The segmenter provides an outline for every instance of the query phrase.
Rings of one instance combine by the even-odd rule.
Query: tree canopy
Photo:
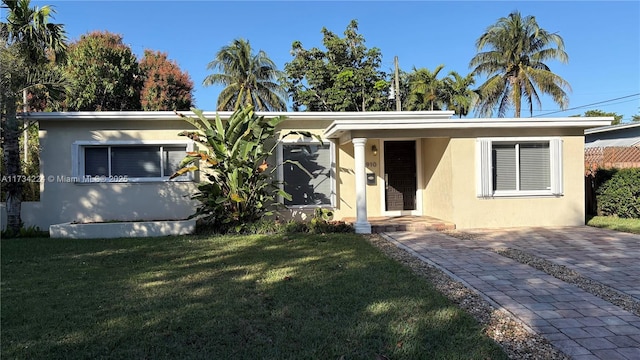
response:
[[[193,82],[190,78],[188,73],[182,72],[176,62],[168,59],[167,54],[157,51],[145,50],[144,55],[139,64],[143,77],[143,82],[141,93],[141,102],[142,110],[152,111],[167,110],[189,110],[193,104]]]
[[[389,108],[388,91],[390,83],[385,80],[386,74],[379,69],[382,57],[381,51],[377,48],[366,48],[364,37],[358,33],[358,24],[356,20],[352,20],[344,32],[344,39],[325,28],[322,28],[324,51],[317,48],[305,49],[300,41],[293,41],[291,53],[294,59],[285,65],[286,79],[285,85],[289,94],[292,98],[294,110],[321,111],[368,111],[385,110]]]
[[[445,106],[446,102],[445,82],[437,78],[439,73],[444,67],[444,65],[440,65],[435,68],[433,72],[426,68],[413,68],[413,72],[408,75],[409,87],[409,96],[407,100],[407,106],[409,110],[440,110]]]
[[[515,117],[521,117],[522,100],[526,102],[528,110],[532,115],[534,103],[541,107],[540,94],[548,94],[563,110],[569,105],[566,90],[570,90],[570,85],[560,76],[552,72],[544,61],[557,60],[564,63],[568,62],[568,56],[564,49],[564,42],[561,36],[541,28],[533,16],[524,17],[518,12],[513,12],[506,17],[502,17],[494,24],[488,27],[476,42],[478,54],[471,59],[470,66],[474,75],[485,75],[489,77],[479,88],[480,99],[476,110],[483,116],[491,116],[496,110],[499,117],[504,117],[508,109],[513,108]]]
[[[207,69],[219,71],[207,76],[202,83],[206,86],[215,85],[221,85],[225,86],[218,98],[217,110],[236,110],[243,106],[253,106],[256,111],[286,111],[286,93],[277,80],[282,76],[274,63],[262,49],[255,55],[248,40],[240,39],[235,39],[230,45],[222,47],[216,55],[215,59],[208,64]]]
[[[123,43],[122,36],[108,32],[95,31],[82,36],[77,42],[72,43],[69,47],[65,71],[70,81],[65,106],[67,110],[74,111],[134,110],[140,110],[140,92],[143,79],[137,60],[130,47]]]
[[[614,112],[607,112],[600,110],[596,109],[594,110],[589,110],[584,113],[584,115],[575,115],[573,116],[595,117],[614,117],[614,120],[613,120],[611,125],[615,125],[620,124],[623,117],[623,116],[618,114]]]

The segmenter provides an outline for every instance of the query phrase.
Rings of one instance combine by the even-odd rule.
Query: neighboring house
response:
[[[585,167],[589,173],[600,168],[617,168],[640,167],[640,122],[624,124],[594,128],[585,130]]]
[[[313,175],[313,179],[294,166],[280,166],[278,175],[293,198],[285,203],[290,216],[298,216],[320,206],[335,209],[335,218],[356,218],[356,231],[363,234],[371,231],[369,217],[408,215],[425,215],[453,222],[457,228],[582,225],[585,219],[583,158],[585,129],[609,124],[613,118],[578,118],[456,119],[451,111],[423,111],[419,112],[309,112],[261,113],[266,116],[286,115],[288,119],[280,125],[281,130],[308,130],[325,138],[323,145],[309,138],[286,138],[273,162],[283,163],[287,159],[300,161]],[[193,149],[196,144],[176,134],[190,126],[171,112],[70,112],[66,113],[33,113],[27,117],[40,123],[41,167],[43,179],[40,202],[23,204],[23,219],[26,224],[46,228],[52,224],[75,221],[183,219],[194,211],[194,204],[188,197],[194,190],[198,175],[167,181],[185,151]],[[221,118],[227,118],[231,113],[221,112]],[[212,119],[216,113],[210,112],[206,116]]]

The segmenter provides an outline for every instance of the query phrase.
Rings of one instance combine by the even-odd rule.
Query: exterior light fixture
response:
[[[378,149],[376,145],[372,145],[371,149],[374,156],[377,156],[378,152]]]

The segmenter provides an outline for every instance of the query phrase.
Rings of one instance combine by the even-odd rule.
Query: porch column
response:
[[[367,212],[366,187],[365,147],[367,140],[366,138],[354,138],[352,141],[354,148],[355,172],[356,207],[356,221],[354,225],[356,233],[371,234],[371,225],[368,221]]]

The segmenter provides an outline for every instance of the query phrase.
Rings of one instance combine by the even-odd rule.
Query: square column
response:
[[[355,174],[356,206],[356,221],[354,225],[356,233],[367,234],[371,234],[371,225],[368,221],[367,213],[366,184],[365,150],[365,147],[367,140],[366,138],[353,138],[352,142],[354,146]]]

